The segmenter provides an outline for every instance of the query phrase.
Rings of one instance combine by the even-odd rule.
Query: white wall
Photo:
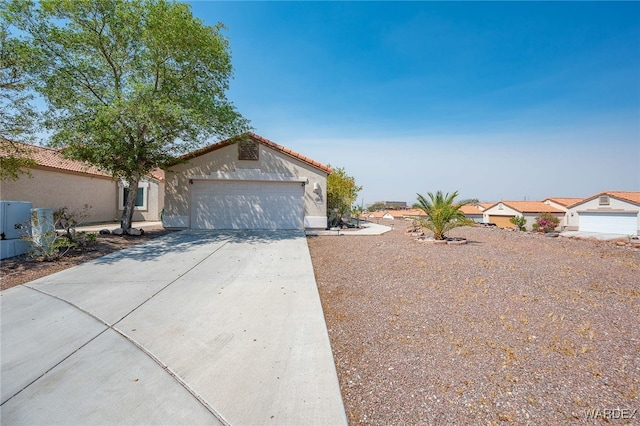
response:
[[[640,210],[640,206],[636,205],[632,203],[609,196],[609,205],[600,205],[600,197],[596,197],[574,206],[568,209],[567,214],[567,230],[579,230],[579,211],[598,212],[637,212]],[[640,215],[638,215],[638,229],[640,232]]]

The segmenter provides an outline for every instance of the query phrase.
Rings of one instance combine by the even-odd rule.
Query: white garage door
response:
[[[191,228],[196,229],[303,229],[303,216],[304,188],[300,182],[255,182],[223,181],[195,181],[192,189]]]
[[[586,232],[593,232],[619,234],[628,235],[636,235],[638,228],[638,223],[637,214],[591,213],[579,213],[579,230]]]

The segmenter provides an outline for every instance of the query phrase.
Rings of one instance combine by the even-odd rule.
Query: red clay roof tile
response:
[[[99,169],[86,163],[79,161],[65,158],[60,150],[33,145],[12,141],[11,143],[19,147],[22,151],[24,156],[33,160],[40,166],[55,169],[106,177],[112,176]],[[8,151],[3,147],[4,143],[8,143],[8,140],[2,138],[3,144],[0,144],[0,156],[7,155]]]

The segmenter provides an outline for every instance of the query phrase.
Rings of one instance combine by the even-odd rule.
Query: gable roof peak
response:
[[[259,143],[312,166],[328,174],[329,174],[333,171],[330,167],[276,143],[252,132],[247,132],[240,135],[235,136],[204,147],[181,156],[179,160],[189,160],[228,146],[238,142],[248,137]],[[172,162],[169,166],[174,165]]]

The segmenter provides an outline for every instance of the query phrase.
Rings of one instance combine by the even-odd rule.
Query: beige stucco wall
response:
[[[489,216],[523,216],[519,212],[511,208],[504,204],[498,204],[482,212],[484,222],[489,222]],[[499,207],[502,206],[502,209]]]
[[[161,218],[162,210],[164,206],[164,183],[151,178],[143,178],[138,186],[146,186],[147,190],[146,192],[147,196],[145,207],[136,207],[132,219],[134,221],[159,221]],[[118,187],[118,202],[117,200],[118,217],[121,217],[122,213],[122,193],[121,193],[123,185],[119,182]]]
[[[539,213],[520,213],[519,211],[515,210],[504,204],[502,206],[502,210],[499,209],[499,204],[489,209],[483,211],[483,222],[490,222],[489,216],[524,216],[526,220],[525,227],[528,230],[532,230],[533,226],[536,222],[536,218],[541,214]],[[560,219],[560,223],[557,229],[561,229],[564,219],[565,214],[557,213],[551,213],[559,219]]]
[[[568,209],[567,214],[567,230],[579,230],[579,212],[587,211],[592,212],[638,212],[640,208],[639,206],[629,202],[612,197],[609,197],[609,205],[605,206],[600,206],[599,201],[599,197],[574,206]],[[638,230],[640,233],[640,215],[638,215]]]
[[[567,207],[553,201],[553,200],[548,199],[544,201],[545,203],[546,204],[564,212],[566,213],[561,216],[559,215],[555,215],[560,218],[560,222],[559,226],[561,230],[563,230],[567,228],[568,224],[568,220]]]
[[[25,201],[31,202],[34,208],[51,208],[55,210],[66,207],[73,212],[83,212],[85,204],[92,207],[87,211],[88,215],[83,219],[84,223],[114,221],[117,216],[117,188],[115,182],[110,178],[55,171],[44,169],[34,168],[30,169],[31,177],[21,176],[17,181],[2,182],[0,188],[0,196],[2,200]]]
[[[219,172],[226,173],[233,173],[246,169],[257,169],[264,173],[271,173],[293,178],[307,178],[309,184],[305,185],[304,206],[305,223],[310,218],[324,218],[324,226],[326,226],[326,173],[306,163],[263,145],[259,144],[259,160],[238,160],[238,146],[234,144],[218,149],[190,160],[186,163],[173,166],[165,174],[165,193],[163,221],[167,227],[189,227],[191,188],[189,184],[189,178],[202,178],[214,175]],[[319,194],[312,192],[316,183],[320,186]]]

